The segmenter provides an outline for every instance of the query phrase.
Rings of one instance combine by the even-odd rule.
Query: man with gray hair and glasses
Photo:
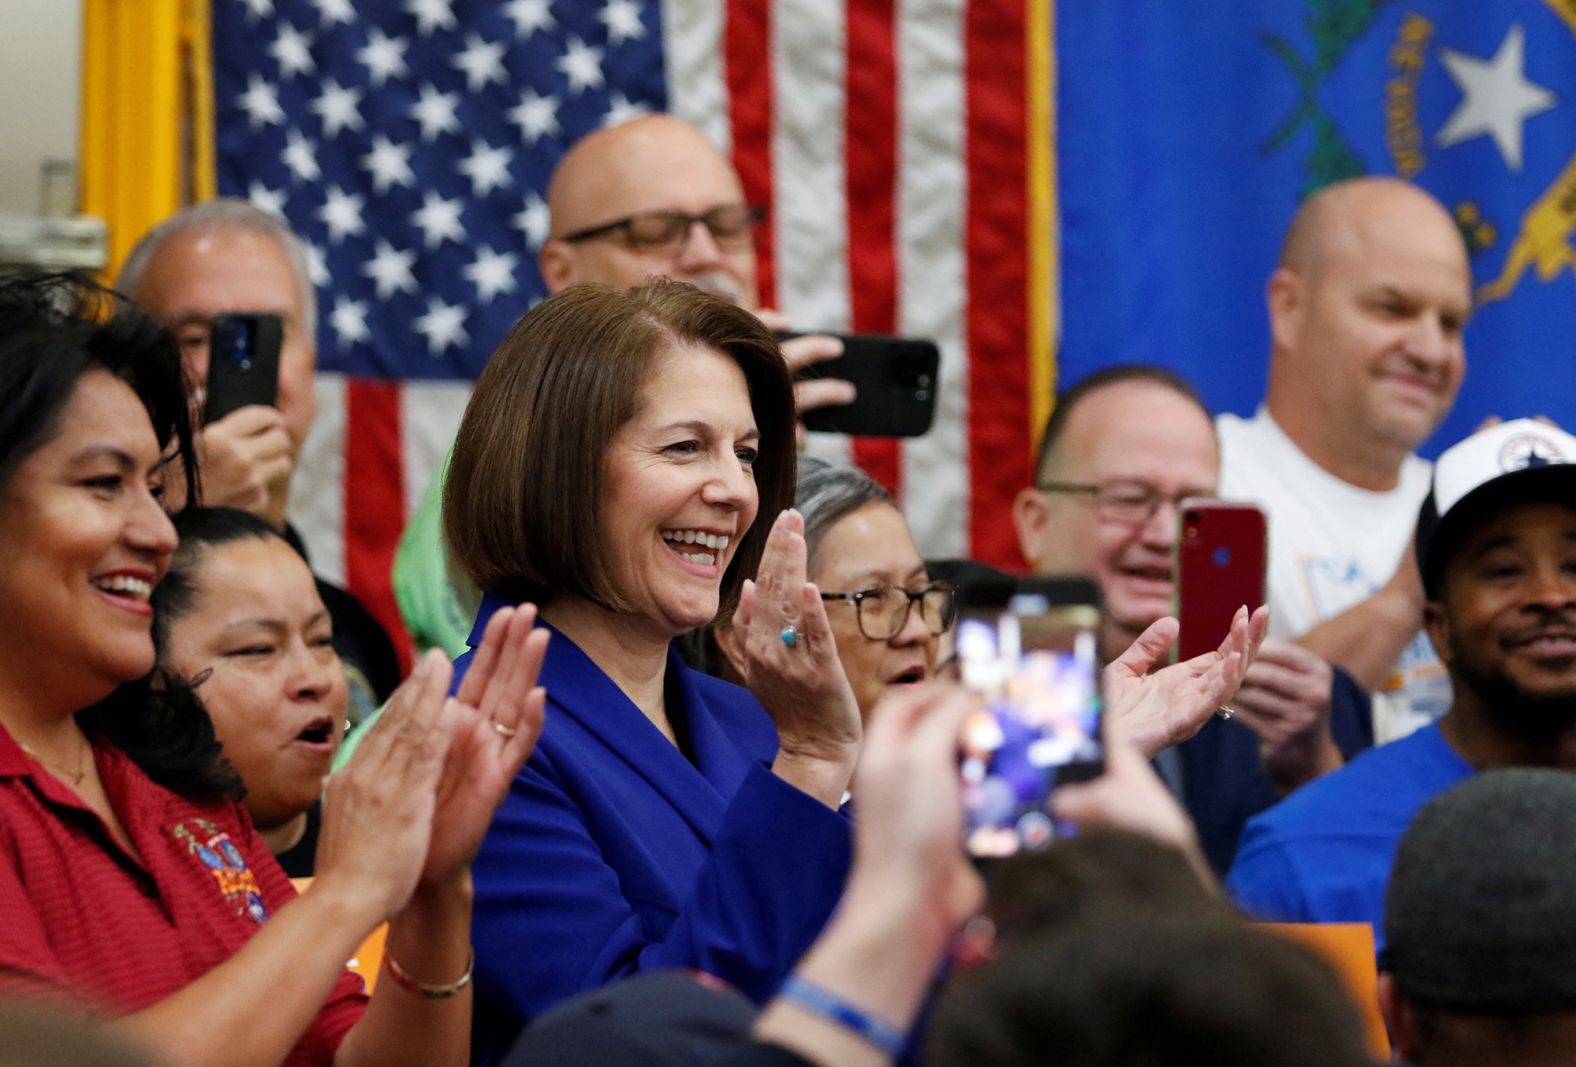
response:
[[[1173,552],[1177,531],[1177,504],[1187,496],[1215,497],[1221,465],[1213,421],[1192,385],[1165,368],[1136,364],[1109,367],[1087,377],[1059,396],[1042,438],[1036,485],[1019,493],[1012,512],[1023,553],[1036,573],[1084,575],[1096,581],[1104,599],[1103,657],[1115,657],[1155,620],[1173,613]],[[1368,746],[1366,702],[1358,689],[1318,657],[1285,641],[1266,640],[1232,704],[1233,721],[1212,720],[1193,738],[1158,760],[1161,773],[1194,817],[1208,858],[1219,872],[1229,866],[1244,821],[1286,793],[1342,764],[1346,755]]]
[[[191,205],[153,228],[139,240],[122,267],[115,287],[140,303],[176,337],[190,382],[201,383],[207,379],[213,320],[225,313],[264,313],[278,316],[283,325],[276,404],[245,406],[201,428],[199,440],[204,504],[248,510],[275,525],[305,555],[301,540],[286,519],[290,487],[302,447],[316,414],[315,391],[317,304],[305,247],[283,220],[243,199],[221,198]],[[374,617],[349,592],[319,577],[316,585],[333,621],[334,645],[344,665],[352,701],[351,718],[360,719],[387,698],[399,681],[399,665],[391,642]]]

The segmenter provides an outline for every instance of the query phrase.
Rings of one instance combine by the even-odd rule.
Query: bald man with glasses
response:
[[[1036,483],[1015,499],[1013,516],[1023,553],[1036,574],[1076,574],[1096,580],[1105,603],[1100,652],[1107,660],[1118,655],[1155,620],[1174,612],[1173,550],[1177,534],[1179,501],[1191,496],[1215,497],[1220,473],[1219,447],[1212,418],[1192,386],[1167,369],[1129,364],[1096,372],[1059,397],[1043,435]],[[1342,765],[1346,755],[1371,744],[1365,699],[1350,679],[1337,678],[1328,663],[1290,642],[1266,640],[1232,704],[1233,721],[1213,720],[1159,767],[1195,818],[1206,853],[1219,871],[1229,866],[1242,825],[1252,815],[1300,785]]]
[[[696,128],[672,116],[654,113],[588,135],[573,145],[557,166],[547,190],[551,235],[539,254],[539,266],[550,293],[578,282],[596,282],[629,288],[657,274],[690,283],[714,295],[758,312],[774,330],[788,327],[782,315],[759,309],[755,238],[765,213],[747,203],[739,177],[728,159]],[[802,411],[851,401],[855,392],[848,382],[826,378],[796,384],[796,406]],[[839,340],[823,335],[798,337],[783,344],[784,355],[793,370],[842,354]]]

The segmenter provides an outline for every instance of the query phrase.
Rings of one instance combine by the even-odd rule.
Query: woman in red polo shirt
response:
[[[543,649],[528,607],[495,624],[456,698],[445,700],[451,670],[442,656],[424,658],[348,768],[328,783],[314,883],[299,899],[238,804],[239,783],[225,762],[201,703],[178,677],[155,675],[149,595],[168,567],[176,536],[160,502],[161,484],[182,478],[188,499],[195,484],[193,445],[178,351],[146,315],[70,279],[33,277],[0,282],[0,596],[7,618],[0,630],[0,993],[83,1003],[174,1064],[461,1065],[467,1061],[470,1023],[470,862],[491,815],[540,730],[543,696],[534,684]],[[389,922],[385,974],[370,1002],[343,964],[369,932]]]

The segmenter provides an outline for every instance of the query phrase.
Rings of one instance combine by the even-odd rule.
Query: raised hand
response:
[[[444,713],[450,735],[447,757],[437,788],[432,840],[423,874],[424,880],[435,882],[465,874],[496,811],[515,776],[534,748],[544,722],[545,692],[537,683],[550,634],[546,628],[535,628],[536,608],[530,604],[497,610],[488,622],[481,644],[455,695],[446,702]]]
[[[823,799],[830,798],[834,778],[842,777],[835,791],[839,798],[858,755],[863,732],[858,707],[840,660],[819,591],[806,577],[806,546],[801,515],[789,509],[774,521],[755,579],[745,581],[734,624],[746,684],[774,720],[779,736],[780,758],[819,765],[815,772],[831,772],[811,788],[794,775],[783,776]]]
[[[1218,649],[1150,673],[1169,651],[1179,632],[1179,623],[1167,616],[1150,625],[1103,673],[1107,721],[1115,736],[1128,740],[1147,758],[1196,734],[1210,716],[1231,700],[1263,641],[1268,626],[1268,609],[1262,606],[1250,615],[1245,607],[1239,610],[1227,636]]]
[[[1342,764],[1342,757],[1333,740],[1330,729],[1332,669],[1325,660],[1295,644],[1271,639],[1265,641],[1232,702],[1239,722],[1259,738],[1261,761],[1270,780],[1283,790],[1291,790]]]
[[[276,407],[254,405],[239,409],[203,428],[199,440],[204,505],[237,507],[273,520],[267,512],[277,495],[274,490],[290,481],[296,461],[297,446],[285,428],[282,415]]]
[[[856,778],[859,813],[850,894],[869,890],[890,909],[903,899],[923,903],[926,921],[940,924],[942,937],[951,933],[983,903],[984,885],[961,848],[963,817],[957,766],[959,735],[965,715],[979,703],[977,697],[951,684],[944,683],[892,690],[873,710]]]
[[[368,927],[393,916],[409,902],[428,859],[438,785],[452,737],[442,715],[453,668],[440,651],[422,657],[413,673],[395,692],[381,717],[344,768],[328,778],[315,865],[314,893],[338,892],[354,907],[368,910]]]

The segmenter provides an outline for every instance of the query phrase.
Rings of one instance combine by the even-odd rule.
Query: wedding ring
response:
[[[799,636],[799,632],[794,626],[790,625],[782,629],[779,636],[785,645],[791,648],[796,646]]]
[[[518,735],[518,730],[495,720],[491,724],[496,731],[507,739],[511,739]]]
[[[1223,704],[1219,706],[1216,715],[1221,719],[1225,721],[1229,721],[1235,716],[1235,709]]]

